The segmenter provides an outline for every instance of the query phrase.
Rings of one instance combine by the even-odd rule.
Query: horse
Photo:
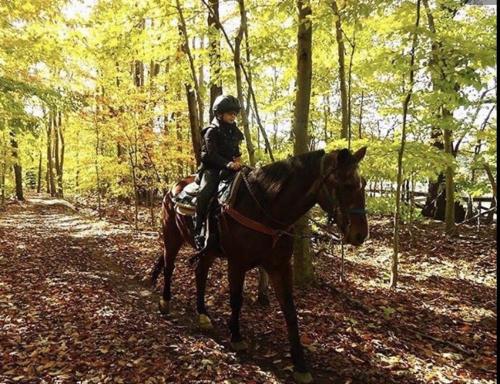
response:
[[[354,245],[361,245],[368,236],[368,226],[365,208],[365,191],[366,181],[358,174],[358,164],[365,156],[366,146],[353,153],[346,149],[330,151],[318,150],[299,155],[258,168],[244,171],[244,179],[236,193],[233,207],[222,208],[219,238],[220,249],[209,251],[199,259],[195,269],[197,295],[196,302],[199,326],[209,330],[212,326],[205,303],[205,290],[208,271],[216,257],[221,256],[227,258],[231,313],[228,323],[231,335],[231,345],[236,351],[246,349],[247,345],[241,335],[239,322],[245,273],[255,267],[263,267],[268,274],[285,318],[294,369],[294,377],[297,382],[308,383],[313,380],[305,360],[300,340],[296,310],[292,293],[293,280],[291,262],[293,247],[293,225],[317,203],[337,224],[344,242]],[[189,218],[175,211],[171,195],[179,192],[195,178],[191,176],[180,180],[162,201],[162,232],[164,244],[164,251],[152,271],[153,285],[163,269],[164,276],[164,290],[159,304],[161,313],[168,313],[171,299],[171,280],[177,253],[185,242],[194,247],[192,227],[188,222]]]

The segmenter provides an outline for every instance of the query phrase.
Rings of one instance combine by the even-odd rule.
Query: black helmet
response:
[[[239,100],[235,97],[231,95],[219,95],[215,100],[212,107],[214,114],[221,113],[231,112],[233,111],[239,113],[240,109],[240,105]]]

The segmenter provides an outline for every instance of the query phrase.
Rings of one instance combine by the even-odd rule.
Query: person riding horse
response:
[[[195,237],[194,235],[195,246],[198,251],[205,250],[208,246],[204,233],[204,224],[207,218],[210,201],[217,191],[221,176],[225,171],[236,172],[240,170],[242,166],[239,146],[244,137],[242,133],[236,125],[235,120],[241,108],[238,99],[230,95],[220,95],[215,100],[212,107],[214,118],[209,126],[208,126],[201,131],[202,136],[201,163],[198,173],[198,178],[200,186],[196,201],[195,228],[194,226]]]

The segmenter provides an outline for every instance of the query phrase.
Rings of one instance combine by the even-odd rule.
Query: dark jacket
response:
[[[209,126],[203,129],[201,133],[202,135],[201,160],[203,169],[226,169],[228,163],[236,157],[242,156],[239,147],[239,146],[244,137],[241,131],[237,128],[236,124],[229,124],[221,122],[214,118]]]

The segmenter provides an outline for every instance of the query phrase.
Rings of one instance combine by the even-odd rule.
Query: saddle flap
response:
[[[229,179],[222,182],[219,186],[218,201],[221,205],[228,204],[232,206],[234,203],[239,186],[241,182],[241,170],[234,175],[234,176]]]

